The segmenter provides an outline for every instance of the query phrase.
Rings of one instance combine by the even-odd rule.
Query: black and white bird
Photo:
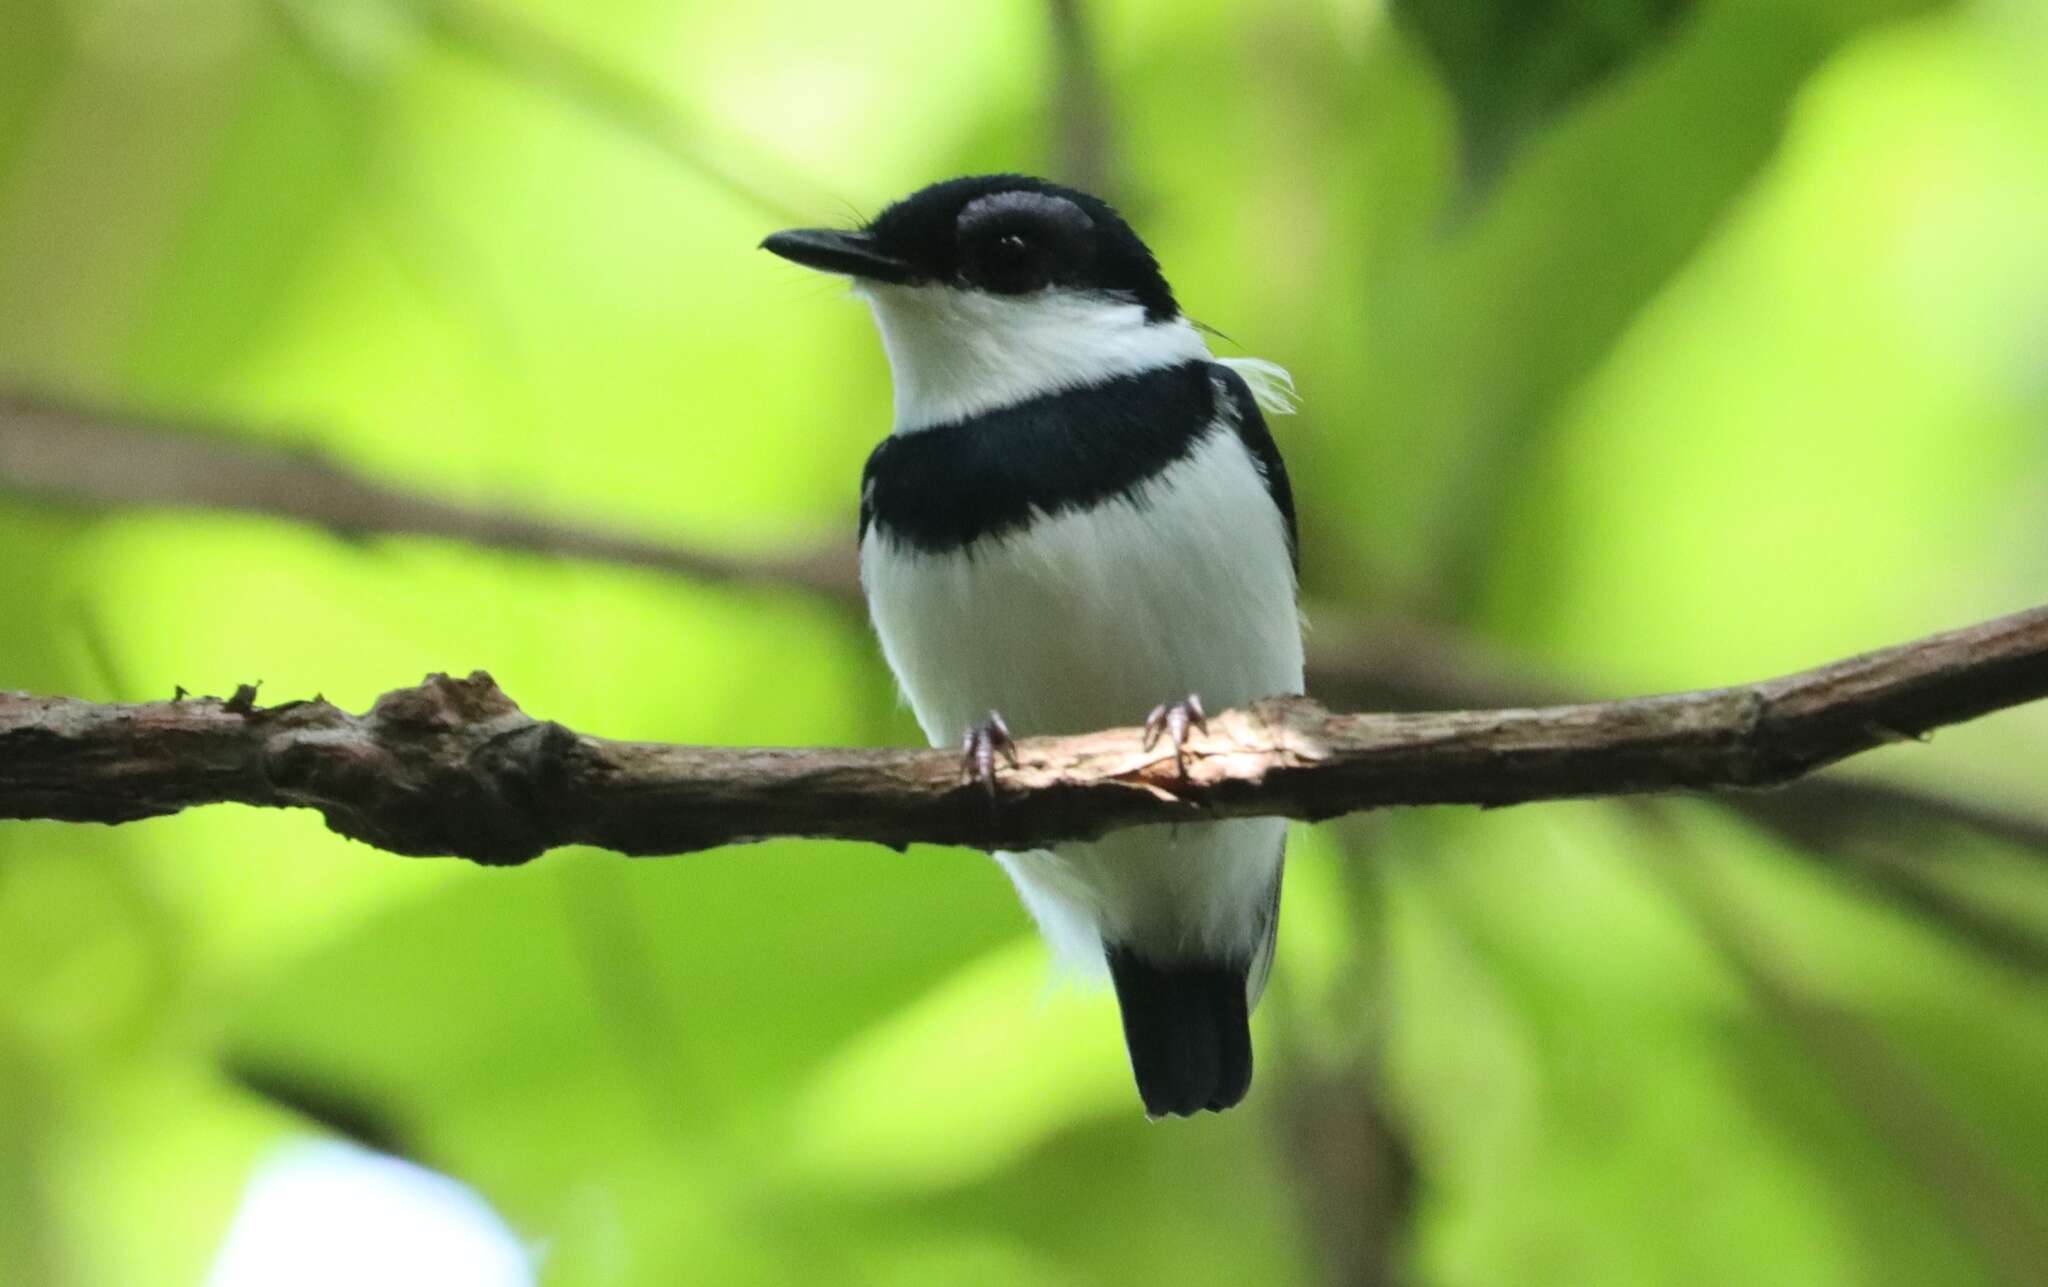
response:
[[[1149,709],[1148,741],[1202,724],[1204,701],[1219,708],[1303,689],[1303,650],[1296,592],[1296,531],[1289,481],[1260,409],[1292,409],[1286,372],[1256,359],[1217,359],[1178,305],[1150,250],[1113,208],[1093,196],[1025,176],[999,175],[938,182],[894,204],[860,230],[791,230],[767,237],[763,248],[802,265],[848,277],[877,320],[894,380],[894,429],[865,467],[860,510],[862,579],[883,651],[931,743],[963,746],[969,767],[990,782],[1010,735],[1080,732],[1131,720]],[[1246,1096],[1253,1066],[1248,1020],[1273,960],[1285,836],[1283,820],[1252,819],[1119,830],[1094,841],[997,856],[1056,953],[1114,981],[1136,1083],[1149,1116],[1227,1109]]]

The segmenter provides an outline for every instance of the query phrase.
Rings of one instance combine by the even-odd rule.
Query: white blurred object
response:
[[[286,1282],[304,1287],[374,1283],[384,1287],[529,1287],[536,1282],[532,1261],[514,1233],[481,1197],[452,1179],[403,1160],[335,1141],[290,1143],[255,1170],[208,1280],[207,1287],[272,1287]]]

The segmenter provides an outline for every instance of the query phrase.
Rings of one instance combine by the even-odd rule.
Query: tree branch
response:
[[[1048,100],[1055,168],[1055,179],[1114,201],[1123,195],[1116,180],[1116,128],[1081,0],[1048,0],[1047,9],[1052,39],[1052,74]]]
[[[764,554],[725,553],[658,541],[509,508],[453,502],[424,490],[393,486],[356,473],[313,451],[286,447],[225,426],[181,425],[0,393],[0,490],[52,503],[241,512],[321,527],[345,538],[412,537],[453,540],[485,548],[630,566],[723,585],[805,591],[857,613],[862,605],[852,545],[830,542],[806,549]],[[1318,612],[1308,660],[1308,690],[1332,708],[1417,711],[1564,703],[1578,695],[1513,658],[1438,626],[1383,617],[1346,621]],[[2048,854],[2048,821],[1900,783],[1831,778],[1777,794],[1723,796],[1725,804],[1775,827],[1800,827],[1812,840],[1856,820],[1935,822],[1963,826]]]
[[[630,854],[678,853],[778,836],[1022,849],[1134,825],[1274,814],[1312,820],[1388,805],[1459,804],[1498,806],[1546,799],[1774,785],[1873,747],[2048,695],[2048,608],[2039,608],[1755,685],[1611,702],[1529,709],[1401,714],[1333,714],[1305,698],[1276,698],[1218,716],[1189,744],[1183,778],[1169,749],[1142,751],[1135,728],[1021,741],[1019,768],[1003,770],[996,800],[963,783],[954,754],[927,750],[702,747],[609,741],[529,718],[482,673],[390,692],[359,717],[317,700],[258,709],[248,688],[234,697],[109,706],[65,698],[0,695],[0,817],[120,823],[216,802],[319,809],[334,830],[393,852],[518,864],[560,844],[590,844]]]
[[[490,548],[632,566],[718,583],[805,590],[851,604],[860,598],[852,548],[832,546],[780,555],[733,555],[658,542],[590,526],[564,523],[514,509],[466,504],[364,477],[311,450],[291,450],[218,429],[159,424],[20,397],[0,398],[0,489],[63,503],[224,511],[281,518],[327,529],[346,537],[403,536],[451,539]]]

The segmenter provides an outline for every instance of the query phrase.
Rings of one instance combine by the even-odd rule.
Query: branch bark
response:
[[[257,709],[249,688],[234,697],[109,706],[65,698],[0,695],[0,817],[120,823],[216,802],[319,809],[333,830],[393,852],[519,864],[559,845],[588,844],[637,855],[678,853],[779,836],[1022,849],[1137,825],[1272,814],[1314,820],[1382,806],[1439,804],[1504,805],[1559,798],[1777,785],[1858,752],[2048,695],[2048,606],[1752,685],[1621,701],[1527,709],[1397,714],[1333,714],[1306,698],[1275,698],[1217,716],[1188,744],[1184,777],[1169,749],[1141,750],[1135,728],[1024,740],[994,799],[962,781],[954,754],[927,750],[703,747],[610,741],[530,718],[481,673],[389,692],[362,716],[317,700]]]

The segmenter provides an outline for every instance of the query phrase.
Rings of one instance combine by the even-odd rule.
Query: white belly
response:
[[[1222,431],[1126,500],[1038,521],[1024,530],[937,555],[894,546],[871,528],[862,547],[863,580],[885,654],[931,743],[949,747],[995,709],[1018,736],[1140,723],[1153,705],[1197,692],[1211,711],[1303,688],[1302,646],[1285,528],[1252,459],[1234,434]],[[1255,950],[1285,835],[1279,820],[1245,821],[1132,829],[1046,853],[1000,856],[1051,939],[1085,964],[1099,960],[1101,939],[1144,945],[1158,957]]]

